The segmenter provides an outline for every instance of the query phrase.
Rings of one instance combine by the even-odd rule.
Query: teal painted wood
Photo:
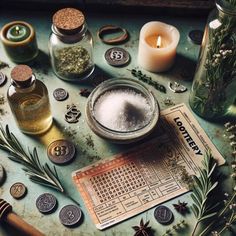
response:
[[[56,137],[60,137],[67,134],[76,145],[77,151],[76,159],[70,165],[57,167],[59,175],[69,194],[78,200],[81,204],[84,216],[82,224],[78,228],[69,229],[60,224],[58,216],[60,210],[64,205],[72,203],[69,199],[47,188],[35,184],[29,181],[22,170],[21,166],[7,159],[7,154],[0,150],[0,163],[3,164],[7,171],[7,180],[0,190],[0,197],[5,199],[12,205],[15,212],[24,219],[47,235],[64,235],[68,236],[77,235],[85,236],[100,235],[115,236],[133,235],[134,231],[131,227],[138,224],[141,218],[145,220],[150,220],[150,224],[155,231],[155,235],[162,235],[169,226],[162,226],[156,222],[153,216],[154,209],[147,210],[143,213],[125,221],[115,226],[103,231],[99,231],[94,225],[91,220],[80,196],[73,184],[71,178],[71,172],[101,159],[112,155],[128,148],[129,146],[111,144],[95,136],[88,127],[85,121],[85,115],[84,111],[86,98],[79,96],[79,89],[85,87],[85,85],[78,85],[65,82],[57,78],[53,73],[50,67],[47,55],[49,51],[47,47],[51,24],[51,17],[52,13],[44,14],[37,12],[2,12],[0,15],[0,27],[7,22],[18,19],[27,21],[35,27],[37,35],[38,43],[41,52],[36,63],[31,65],[38,79],[42,80],[48,88],[54,117],[55,125],[50,135],[35,138],[22,134],[17,127],[10,111],[8,104],[0,105],[7,113],[0,117],[0,121],[3,125],[8,124],[20,141],[31,148],[37,146],[41,162],[49,162],[46,153],[46,146]],[[111,77],[132,77],[127,69],[137,67],[137,55],[139,32],[143,24],[152,20],[157,20],[172,24],[177,27],[180,32],[181,37],[178,49],[178,57],[174,67],[168,73],[155,74],[147,72],[145,73],[167,86],[168,81],[178,80],[188,88],[188,92],[181,94],[175,94],[168,90],[166,95],[151,88],[159,102],[161,109],[167,108],[162,100],[167,97],[171,98],[176,104],[184,102],[188,105],[188,97],[192,81],[183,77],[187,77],[194,72],[193,68],[199,52],[199,46],[194,45],[188,41],[187,36],[188,32],[193,29],[204,29],[205,19],[199,19],[171,17],[164,17],[157,15],[137,15],[133,14],[127,15],[120,13],[111,15],[95,14],[87,14],[86,17],[88,25],[94,37],[95,43],[94,53],[96,66]],[[122,45],[130,54],[132,59],[128,66],[121,68],[114,68],[105,63],[104,53],[110,46],[102,44],[95,34],[98,28],[106,24],[115,24],[125,28],[130,32],[130,39],[126,44]],[[208,122],[196,117],[213,142],[226,158],[230,156],[230,147],[223,137],[223,125]],[[58,200],[58,207],[57,211],[49,215],[43,215],[39,213],[35,205],[35,200],[43,192],[49,192],[55,194]],[[185,218],[189,225],[186,231],[180,233],[180,235],[189,236],[194,218],[192,212],[185,217],[183,217],[174,210],[172,204],[179,200],[191,203],[190,195],[186,194],[165,203],[174,211],[175,219],[173,224],[179,220]],[[79,123],[68,125],[64,119],[64,114],[66,109],[66,105],[72,103],[76,104],[82,112],[82,116]],[[9,192],[10,186],[17,181],[24,182],[28,189],[28,194],[23,200],[16,200],[12,198]],[[60,87],[65,88],[69,93],[69,97],[66,101],[62,102],[55,101],[52,95],[53,90]],[[0,235],[4,236],[9,235],[18,235],[9,228],[3,224],[0,228]],[[8,60],[0,44],[0,60],[8,62],[11,68],[14,64]],[[86,138],[90,134],[94,142],[94,148],[90,147],[86,144]],[[8,78],[8,84],[0,88],[0,94],[6,94],[10,81]],[[226,167],[222,167],[223,172],[227,174],[230,168]],[[1,70],[9,76],[10,68]],[[229,187],[229,180],[227,178],[225,188]]]

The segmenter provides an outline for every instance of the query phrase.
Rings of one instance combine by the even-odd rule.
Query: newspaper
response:
[[[184,182],[181,175],[182,171],[186,171],[190,175],[197,174],[206,149],[210,149],[213,155],[217,160],[219,165],[223,164],[225,161],[188,109],[183,103],[174,107],[165,110],[161,112],[161,118],[157,132],[157,137],[124,153],[118,154],[112,157],[76,171],[72,173],[72,177],[83,199],[93,221],[97,228],[101,230],[142,212],[163,202],[189,191]]]

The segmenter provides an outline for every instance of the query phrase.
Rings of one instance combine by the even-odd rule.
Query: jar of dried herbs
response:
[[[190,96],[190,105],[194,112],[195,112],[200,116],[207,119],[218,119],[227,115],[236,116],[235,110],[236,110],[235,104],[236,95],[235,91],[236,87],[236,0],[216,0],[216,8],[209,16],[205,30],[198,63],[196,72]]]
[[[60,78],[64,80],[72,81],[77,82],[88,78],[93,72],[95,67],[93,59],[93,42],[91,34],[87,28],[84,16],[82,12],[76,9],[72,8],[65,8],[56,12],[53,16],[52,33],[50,37],[49,44],[50,57],[53,70],[56,75]]]

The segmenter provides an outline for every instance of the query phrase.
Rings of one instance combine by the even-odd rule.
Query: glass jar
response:
[[[141,83],[131,79],[123,78],[121,79],[111,79],[106,81],[102,83],[93,90],[89,97],[87,101],[86,110],[86,120],[88,124],[92,131],[100,137],[105,139],[111,142],[116,143],[128,144],[142,139],[150,134],[155,128],[160,116],[160,110],[159,105],[157,101],[154,97],[152,93]],[[116,92],[121,90],[130,93],[132,91],[138,95],[137,99],[138,98],[142,97],[146,100],[147,104],[150,108],[146,116],[145,122],[141,123],[144,125],[138,125],[133,119],[133,115],[137,116],[138,118],[142,117],[139,109],[131,104],[125,103],[123,111],[127,110],[121,114],[114,112],[114,108],[119,107],[124,102],[121,100],[127,101],[128,94],[122,99],[119,99],[119,105],[115,101]],[[121,127],[121,129],[111,128],[111,120],[107,118],[110,115],[104,110],[104,106],[101,110],[106,120],[105,122],[100,119],[96,111],[96,106],[100,99],[103,100],[105,105],[106,105],[105,110],[110,110],[110,114],[113,112],[126,122],[131,122],[136,125],[128,125],[132,128],[126,131]],[[104,101],[101,97],[107,94],[111,100],[109,102],[108,100]],[[120,126],[123,124],[118,124]],[[142,122],[138,122],[139,124]],[[144,113],[145,111],[141,112]]]
[[[66,8],[60,10],[54,14],[53,19],[52,32],[50,36],[49,43],[49,48],[51,64],[54,72],[60,79],[76,82],[86,79],[93,73],[95,67],[93,59],[93,41],[92,36],[87,27],[85,22],[83,13],[76,9],[72,8]]]
[[[217,119],[229,114],[233,105],[236,96],[235,92],[236,86],[236,0],[216,0],[216,5],[217,9],[213,10],[209,15],[202,43],[197,67],[189,100],[192,110],[200,116],[207,119]]]
[[[43,133],[49,129],[52,123],[52,116],[49,102],[48,91],[45,85],[40,81],[36,79],[32,72],[31,68],[25,65],[19,65],[14,68],[11,73],[12,80],[7,95],[8,101],[12,112],[18,125],[22,132],[29,134],[38,134]]]

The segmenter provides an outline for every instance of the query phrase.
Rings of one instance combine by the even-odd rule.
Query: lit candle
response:
[[[15,25],[8,29],[6,36],[8,40],[15,42],[19,42],[24,40],[28,38],[30,34],[30,29],[27,27],[26,26],[17,24],[18,25]]]
[[[175,59],[176,53],[176,49],[180,38],[179,31],[174,27],[170,25],[160,22],[156,21],[156,22],[153,21],[145,24],[142,28],[140,32],[139,44],[138,59],[138,64],[145,69],[152,72],[162,72],[168,70],[173,64]]]
[[[15,21],[7,24],[3,26],[0,33],[0,37],[3,44],[5,50],[9,58],[13,61],[17,63],[22,63],[27,62],[33,59],[37,56],[38,52],[38,50],[34,28],[29,24],[25,22],[21,21]]]

